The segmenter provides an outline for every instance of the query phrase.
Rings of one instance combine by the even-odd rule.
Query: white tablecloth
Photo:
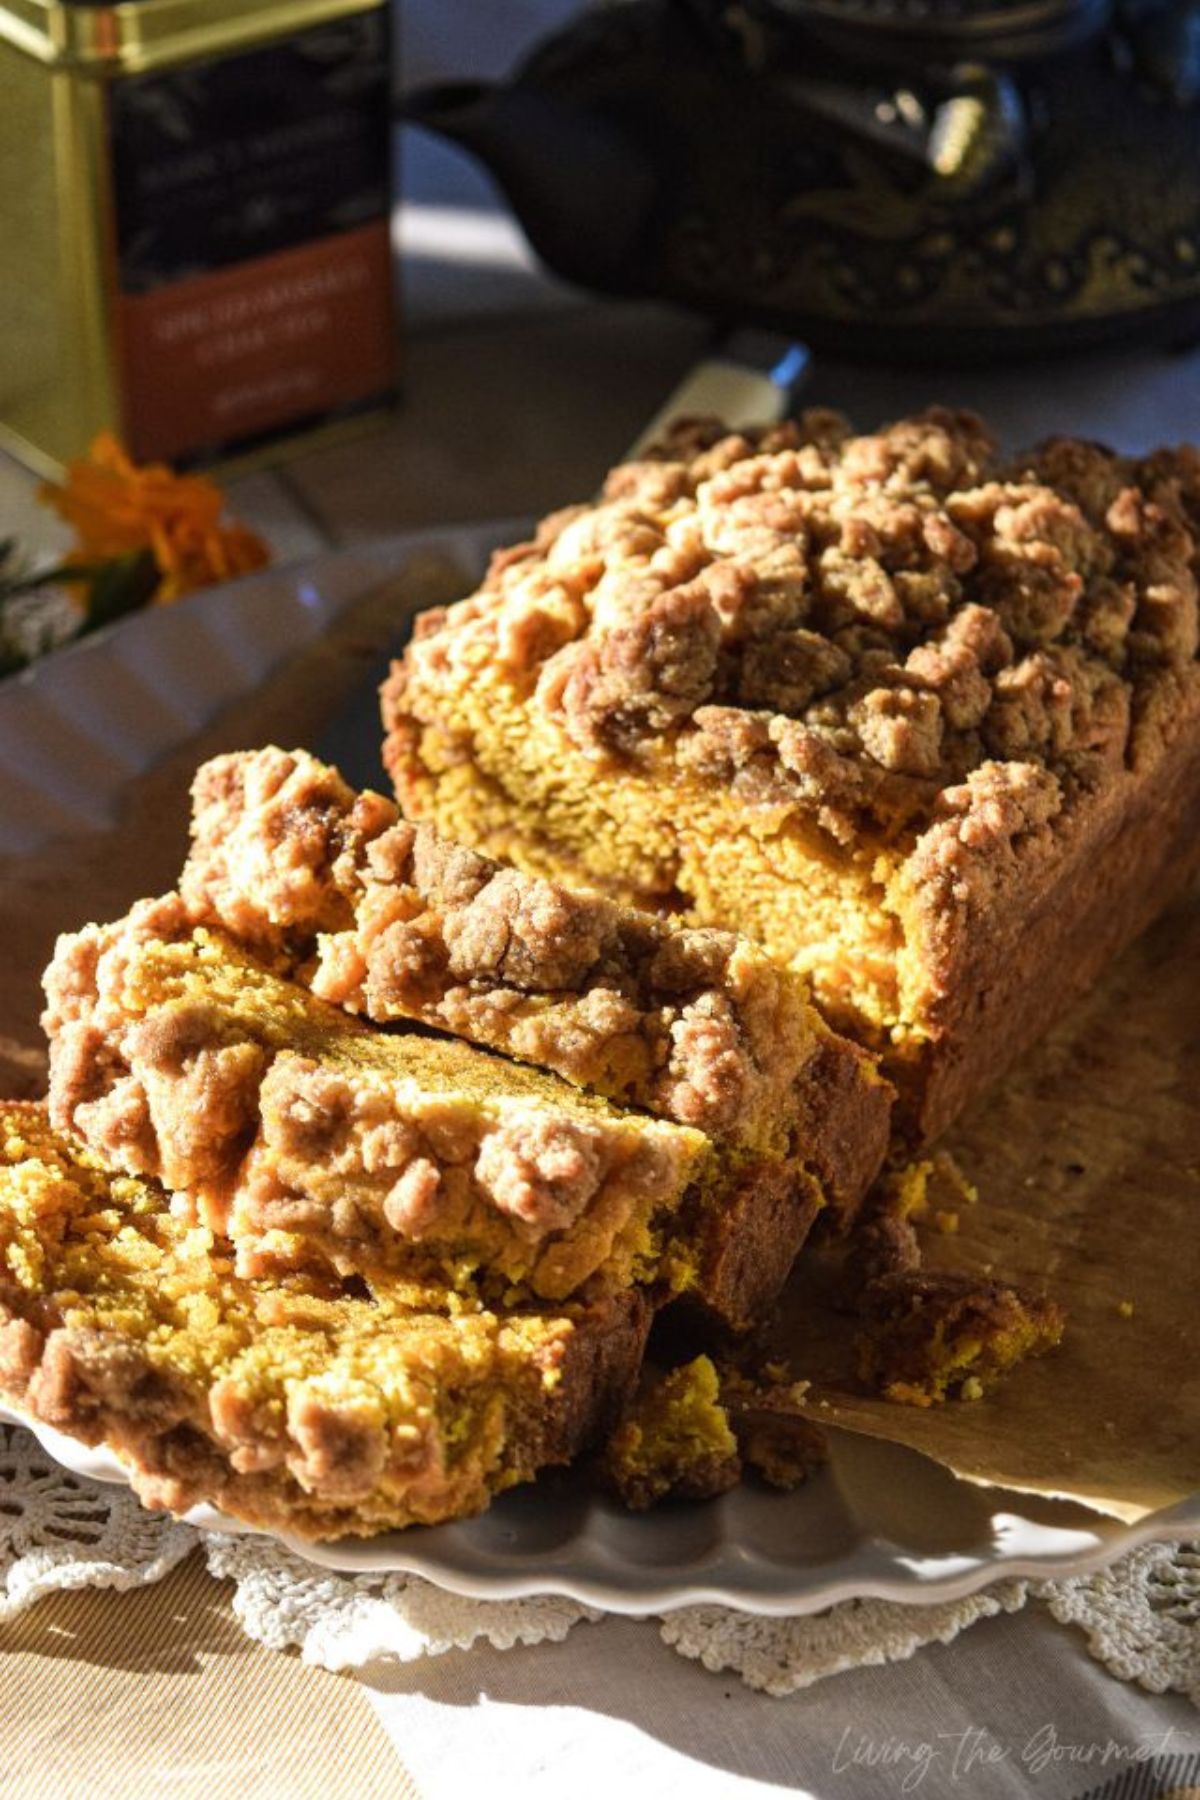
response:
[[[485,1779],[492,1800],[650,1800],[659,1794],[703,1800],[747,1800],[768,1794],[814,1796],[821,1800],[868,1800],[914,1792],[933,1800],[1073,1800],[1146,1758],[1162,1778],[1136,1792],[1144,1796],[1167,1792],[1167,1759],[1178,1759],[1173,1779],[1200,1792],[1200,1715],[1184,1698],[1151,1696],[1114,1678],[1088,1657],[1074,1633],[1040,1613],[1027,1612],[976,1624],[949,1645],[925,1649],[907,1663],[851,1671],[782,1701],[750,1692],[735,1678],[718,1676],[663,1651],[652,1628],[617,1619],[577,1627],[562,1645],[503,1651],[481,1649],[403,1668],[380,1666],[362,1676],[372,1704],[425,1800],[459,1800]]]

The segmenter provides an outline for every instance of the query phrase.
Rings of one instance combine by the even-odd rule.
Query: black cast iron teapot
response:
[[[542,259],[567,279],[614,294],[659,294],[730,323],[752,321],[856,352],[934,361],[977,360],[1132,338],[1185,342],[1200,332],[1200,0],[607,0],[540,45],[508,85],[446,84],[408,97],[405,116],[473,150],[495,174]]]

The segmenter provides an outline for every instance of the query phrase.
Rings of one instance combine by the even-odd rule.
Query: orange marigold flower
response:
[[[153,554],[161,577],[153,596],[154,603],[170,602],[189,592],[259,568],[270,560],[267,545],[244,524],[222,520],[224,498],[216,484],[202,475],[178,475],[164,464],[135,465],[113,434],[105,432],[96,437],[86,456],[70,462],[64,484],[43,486],[42,497],[75,532],[76,542],[68,561],[84,565],[101,563],[149,548]]]

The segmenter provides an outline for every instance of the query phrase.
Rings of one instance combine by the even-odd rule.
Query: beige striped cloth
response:
[[[196,1551],[159,1584],[119,1595],[92,1587],[48,1597],[4,1629],[0,1650],[0,1789],[6,1800],[145,1800],[161,1795],[181,1800],[329,1800],[344,1793],[360,1800],[419,1800],[418,1791],[356,1678],[306,1666],[295,1653],[272,1651],[250,1641],[230,1613],[228,1584],[215,1582]]]

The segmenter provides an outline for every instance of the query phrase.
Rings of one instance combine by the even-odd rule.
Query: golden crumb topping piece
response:
[[[1053,1299],[1026,1293],[1006,1283],[954,1272],[905,1269],[877,1277],[863,1291],[864,1327],[859,1340],[859,1376],[888,1399],[924,1407],[952,1398],[978,1400],[997,1378],[1027,1357],[1046,1353],[1062,1340],[1066,1313]]]
[[[718,1372],[708,1356],[703,1355],[666,1373],[650,1376],[606,1447],[603,1460],[604,1475],[627,1507],[641,1511],[668,1497],[696,1499],[710,1497],[734,1486],[742,1473],[737,1441],[721,1399]]]

